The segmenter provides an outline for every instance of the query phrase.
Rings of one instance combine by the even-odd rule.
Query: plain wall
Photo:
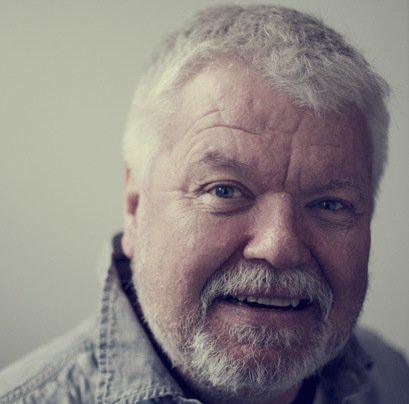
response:
[[[178,26],[196,10],[220,1],[164,0],[136,1],[0,0],[0,259],[0,368],[22,356],[40,344],[68,330],[95,310],[102,272],[107,264],[98,264],[98,258],[114,232],[121,229],[123,171],[120,148],[125,119],[135,84],[146,66],[154,47],[166,33]],[[409,2],[405,0],[342,0],[286,1],[268,3],[298,7],[322,17],[328,24],[343,33],[359,49],[391,85],[393,92],[391,100],[390,161],[382,186],[373,223],[373,244],[370,264],[371,284],[361,323],[373,328],[409,354],[409,310],[407,289],[409,282],[409,191],[408,187],[409,159],[409,84]]]

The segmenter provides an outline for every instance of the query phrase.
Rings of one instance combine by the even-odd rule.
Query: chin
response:
[[[283,330],[273,332],[269,331],[269,338],[267,338],[267,330],[258,334],[251,344],[248,340],[251,332],[246,336],[240,336],[236,335],[236,339],[222,335],[215,336],[208,332],[203,331],[196,333],[190,344],[189,361],[186,368],[198,381],[202,388],[217,390],[219,395],[275,395],[285,391],[302,382],[302,380],[318,371],[329,359],[328,354],[329,334],[325,326],[315,331],[315,335],[306,335],[300,334],[300,330]],[[252,329],[253,337],[256,335]]]

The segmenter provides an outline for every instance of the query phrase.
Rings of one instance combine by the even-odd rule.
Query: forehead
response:
[[[310,108],[297,106],[286,93],[272,88],[253,71],[245,66],[233,63],[222,67],[207,68],[185,85],[179,95],[177,102],[179,110],[169,127],[168,134],[181,165],[198,160],[205,154],[213,152],[226,152],[229,159],[241,161],[270,178],[273,170],[278,175],[286,166],[286,175],[293,171],[299,180],[312,181],[317,177],[317,171],[326,170],[328,175],[333,177],[338,175],[361,177],[363,173],[370,177],[370,144],[364,117],[357,108],[351,107],[345,114],[327,113],[317,117]],[[363,182],[369,182],[369,178],[364,178]]]
[[[246,66],[234,63],[223,66],[206,68],[185,85],[179,95],[180,115],[188,119],[192,124],[197,124],[200,130],[200,124],[206,125],[207,116],[217,112],[222,120],[226,122],[233,121],[252,131],[262,133],[267,130],[277,129],[286,132],[291,132],[298,123],[297,111],[290,101],[288,96],[281,92],[270,89],[265,82],[257,77],[257,73]]]

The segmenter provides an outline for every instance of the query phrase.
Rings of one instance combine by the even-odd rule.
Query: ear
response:
[[[125,197],[123,214],[124,218],[124,233],[122,239],[122,249],[124,253],[127,257],[131,259],[134,254],[135,243],[136,233],[136,212],[138,204],[139,194],[136,188],[136,184],[130,169],[126,167],[125,172],[124,178],[125,186]]]

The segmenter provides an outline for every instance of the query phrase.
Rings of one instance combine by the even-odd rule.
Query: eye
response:
[[[228,199],[233,199],[240,198],[244,195],[243,194],[238,188],[230,185],[226,185],[220,184],[210,189],[208,192],[213,195],[219,198]]]
[[[322,209],[329,211],[336,212],[343,209],[347,209],[350,208],[346,206],[343,202],[336,200],[331,200],[327,199],[329,200],[323,200],[319,202],[318,202],[316,206]]]
[[[327,197],[317,200],[313,201],[307,205],[314,217],[328,223],[351,225],[359,218],[359,216],[356,211],[355,205],[350,202],[342,199]]]
[[[355,207],[351,202],[340,199],[324,198],[319,200],[312,202],[307,206],[313,209],[326,214],[346,214],[350,215],[356,213]]]

